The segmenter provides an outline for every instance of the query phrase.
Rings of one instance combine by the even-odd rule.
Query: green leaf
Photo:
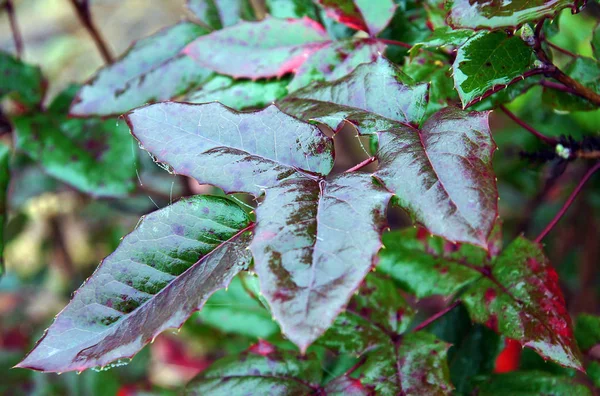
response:
[[[72,99],[75,87],[71,87],[57,97],[46,112],[17,117],[13,119],[16,137],[16,148],[37,162],[50,175],[84,192],[98,197],[111,196],[124,196],[134,189],[135,165],[135,154],[132,150],[133,141],[127,131],[126,125],[115,120],[85,119],[74,119],[66,116],[66,104]]]
[[[11,148],[1,142],[0,147],[0,276],[4,275],[4,255],[5,233],[4,231],[7,219],[7,196],[10,179],[10,164]]]
[[[312,0],[266,0],[266,6],[269,15],[275,18],[298,18],[307,17],[313,20],[318,20],[318,16],[315,7],[315,5]]]
[[[587,369],[587,373],[588,377],[592,380],[593,383],[596,388],[600,388],[600,362],[594,361],[593,361],[588,364]]]
[[[192,103],[204,103],[213,101],[217,101],[236,110],[240,110],[250,108],[262,108],[287,95],[289,80],[285,79],[269,80],[235,80],[230,77],[218,75],[209,80],[200,90],[190,93],[185,100]]]
[[[324,389],[326,396],[368,396],[372,395],[372,391],[362,384],[362,382],[358,379],[353,378],[345,376],[341,376],[328,383]]]
[[[0,90],[0,99],[9,94],[14,94],[17,101],[29,108],[40,106],[46,91],[47,83],[43,76],[39,67],[26,64],[6,52],[0,51]]]
[[[214,29],[219,29],[231,26],[245,20],[254,20],[254,13],[250,0],[187,0],[187,7],[200,21]]]
[[[384,226],[387,205],[391,195],[381,187],[375,185],[371,176],[359,173],[351,173],[338,176],[327,181],[302,178],[286,180],[266,190],[266,198],[256,210],[257,225],[251,247],[255,262],[255,269],[261,281],[261,290],[271,308],[274,318],[280,323],[283,333],[303,351],[331,325],[371,268],[381,246],[380,233]]]
[[[135,107],[151,102],[170,99],[198,87],[212,75],[211,71],[200,67],[191,59],[179,52],[190,42],[207,33],[206,29],[189,22],[182,22],[141,40],[136,43],[120,58],[114,63],[101,68],[94,77],[81,88],[72,104],[70,114],[77,116],[97,116],[120,115]]]
[[[192,42],[184,49],[184,53],[190,56],[201,66],[236,78],[242,77],[255,79],[259,78],[278,77],[295,70],[305,61],[308,56],[324,46],[329,39],[323,27],[316,22],[308,18],[298,19],[283,19],[267,18],[257,22],[242,22],[238,24],[199,38]]]
[[[489,2],[485,3],[481,2],[471,2],[468,0],[447,0],[446,6],[449,10],[448,21],[449,25],[455,28],[484,29],[496,29],[509,28],[514,31],[519,27],[528,22],[536,22],[548,17],[552,18],[556,14],[561,10],[568,7],[575,7],[572,0],[517,0],[509,2]]]
[[[428,84],[412,86],[413,81],[398,68],[383,57],[379,57],[375,62],[359,65],[351,74],[336,81],[315,84],[298,91],[280,103],[282,110],[304,120],[315,120],[324,124],[337,131],[347,122],[351,123],[364,135],[394,128],[399,122],[421,124],[427,107]]]
[[[584,385],[571,378],[555,376],[547,373],[536,371],[528,371],[520,372],[518,371],[505,374],[495,375],[489,378],[479,380],[476,389],[476,394],[481,396],[492,395],[542,395],[565,396],[592,396],[591,391]]]
[[[591,58],[585,57],[577,57],[563,69],[565,73],[591,90],[600,94],[600,62]],[[596,110],[598,106],[578,96],[565,92],[544,87],[543,98],[544,103],[550,106],[555,110],[562,111]]]
[[[522,39],[516,36],[510,36],[502,32],[479,32],[459,48],[453,66],[455,86],[464,107],[478,101],[487,93],[502,86],[506,87],[529,71],[534,67],[534,54],[532,48],[528,47]]]
[[[253,286],[251,289],[258,290],[258,279],[255,277],[244,277],[243,281],[238,274],[231,282],[227,290],[220,290],[213,294],[204,306],[203,310],[198,314],[198,318],[204,323],[228,333],[234,333],[259,338],[267,338],[280,331],[278,326],[272,319],[270,312],[254,298],[250,296],[242,284],[244,282],[252,282]]]
[[[575,342],[570,317],[566,308],[564,299],[559,287],[557,275],[538,245],[523,238],[519,237],[509,245],[495,261],[488,275],[471,286],[461,298],[474,321],[484,324],[506,337],[517,340],[523,345],[534,350],[543,357],[549,359],[563,366],[582,370],[580,353]]]
[[[349,40],[336,41],[318,50],[314,53],[300,66],[296,70],[295,75],[288,87],[290,92],[295,91],[306,86],[313,81],[332,81],[344,77],[353,71],[359,64],[374,62],[385,49],[385,45],[371,39],[347,39]]]
[[[454,245],[438,237],[423,236],[419,238],[419,231],[411,228],[401,231],[388,232],[383,235],[383,241],[385,248],[380,251],[378,269],[388,274],[400,284],[403,289],[420,298],[436,295],[449,296],[454,295],[466,285],[481,277],[481,271],[486,255],[484,250],[467,244],[463,245]]]
[[[225,198],[206,196],[196,196],[181,200],[174,204],[145,216],[135,230],[124,238],[116,251],[106,258],[90,278],[80,287],[67,307],[61,312],[34,349],[17,367],[56,372],[79,370],[105,365],[117,359],[131,357],[164,330],[181,326],[191,313],[202,308],[204,303],[213,292],[226,286],[237,273],[249,265],[252,256],[246,248],[250,238],[244,231],[248,228],[249,220],[245,212],[238,206]]]
[[[591,43],[592,48],[594,57],[597,61],[600,61],[600,22],[594,29],[592,38]]]
[[[201,183],[208,183],[221,188],[227,192],[245,192],[258,196],[266,189],[307,172],[312,175],[327,175],[333,167],[333,142],[316,127],[302,122],[281,112],[276,106],[270,106],[263,110],[253,113],[239,113],[217,103],[197,105],[165,102],[136,109],[125,116],[134,135],[147,150],[154,155],[156,160],[168,164],[174,172],[195,178]]]
[[[371,36],[375,36],[387,26],[393,16],[397,6],[393,0],[318,0],[317,3],[323,7],[328,17],[355,29],[364,31],[370,33]]]
[[[474,35],[471,30],[466,30],[462,29],[456,30],[446,26],[434,30],[428,38],[415,44],[410,50],[411,57],[415,57],[422,49],[437,48],[448,46],[453,46],[457,47],[461,45]]]
[[[276,350],[274,346],[264,341],[260,341],[239,356],[226,357],[214,363],[191,381],[186,388],[186,394],[195,395],[227,395],[234,396],[251,394],[264,395],[309,395],[319,388],[322,375],[322,371],[318,360],[312,355],[301,357],[292,352]]]
[[[588,314],[581,314],[577,316],[575,327],[575,334],[578,345],[583,351],[587,351],[596,345],[600,344],[600,316]]]

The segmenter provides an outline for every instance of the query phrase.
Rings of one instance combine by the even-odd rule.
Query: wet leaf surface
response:
[[[136,229],[124,238],[119,246],[78,290],[69,304],[59,315],[33,350],[18,366],[43,371],[60,372],[77,370],[106,365],[118,359],[131,357],[164,330],[181,326],[194,311],[199,310],[212,293],[227,286],[232,277],[250,264],[251,256],[246,248],[250,238],[243,230],[250,224],[246,213],[238,206],[225,198],[206,196],[196,196],[179,201],[145,216]]]

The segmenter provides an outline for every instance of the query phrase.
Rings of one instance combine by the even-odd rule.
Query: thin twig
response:
[[[387,44],[397,46],[403,47],[409,49],[411,49],[413,46],[410,44],[394,40],[381,38],[377,38],[377,41]]]
[[[88,31],[96,45],[104,60],[108,64],[112,63],[114,59],[105,41],[99,31],[96,27],[92,19],[88,0],[70,0],[82,24]]]
[[[376,160],[376,157],[370,157],[358,164],[353,167],[350,168],[343,173],[347,173],[354,172],[358,170],[370,164]]]
[[[563,84],[543,79],[540,81],[540,85],[544,87],[569,93],[573,94],[577,94],[574,90],[569,87],[568,87]]]
[[[567,200],[563,206],[552,220],[544,229],[535,240],[536,243],[540,243],[543,239],[552,229],[565,213],[573,202],[580,191],[589,178],[593,175],[594,172],[600,169],[600,161],[587,171],[587,172],[576,187]]]
[[[554,44],[549,41],[545,41],[548,45],[549,46],[557,51],[562,53],[571,57],[577,58],[579,56],[565,49]]]
[[[453,309],[461,303],[460,299],[456,301],[447,307],[433,315],[427,319],[422,322],[413,329],[413,333],[421,330],[429,325],[433,322],[441,317]]]
[[[499,107],[504,113],[516,123],[523,128],[528,131],[535,136],[546,143],[552,145],[556,145],[558,142],[558,140],[554,138],[548,137],[544,135],[526,123],[518,117],[502,104]]]
[[[551,75],[557,80],[573,90],[575,95],[581,96],[594,104],[600,107],[600,95],[569,76],[559,69],[557,67]]]
[[[16,18],[14,10],[14,6],[12,0],[6,0],[4,7],[7,13],[13,37],[17,57],[21,58],[23,51],[23,42],[22,37]]]

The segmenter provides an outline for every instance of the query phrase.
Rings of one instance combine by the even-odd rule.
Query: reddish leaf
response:
[[[580,354],[574,339],[571,320],[558,284],[558,277],[538,245],[520,237],[510,244],[494,262],[491,274],[477,282],[467,290],[462,298],[474,321],[484,324],[503,335],[533,349],[542,356],[564,366],[582,370]]]
[[[244,211],[235,204],[225,198],[206,196],[194,196],[147,215],[133,232],[125,237],[115,252],[106,258],[95,272],[78,290],[69,304],[59,315],[33,350],[17,367],[56,372],[79,370],[105,365],[117,359],[131,357],[161,332],[167,329],[180,327],[193,311],[199,310],[212,293],[228,284],[231,278],[250,263],[251,257],[246,247],[249,240],[248,234],[243,232],[248,228],[249,220]]]
[[[183,51],[202,66],[220,73],[236,77],[259,78],[279,76],[295,71],[306,59],[310,55],[323,46],[329,39],[324,29],[316,22],[308,18],[283,20],[271,18],[267,18],[258,22],[243,22],[231,27],[217,31],[197,39],[188,45]]]
[[[283,180],[297,177],[304,173],[327,175],[333,166],[333,142],[315,127],[282,113],[275,105],[254,113],[239,113],[217,103],[197,105],[165,102],[136,109],[125,116],[134,135],[146,149],[155,156],[156,160],[168,164],[174,172],[196,178],[201,183],[208,183],[222,188],[227,192],[246,192],[258,196],[265,189],[275,185]]]
[[[369,396],[373,394],[371,390],[367,386],[363,385],[361,381],[357,379],[345,376],[342,376],[335,379],[328,383],[324,390],[325,390],[327,396]]]
[[[324,8],[328,17],[355,29],[364,31],[369,33],[374,37],[387,26],[393,16],[397,6],[392,0],[318,0],[317,2]]]
[[[187,0],[187,8],[201,21],[214,29],[219,29],[237,24],[243,20],[253,20],[254,18],[252,7],[250,0]]]
[[[374,184],[371,176],[364,174],[345,174],[328,181],[319,181],[306,178],[287,180],[267,190],[265,201],[256,209],[257,223],[256,233],[251,245],[262,293],[270,304],[274,317],[281,325],[283,333],[303,351],[331,325],[373,265],[377,252],[381,246],[380,233],[385,223],[385,214],[390,194]]]

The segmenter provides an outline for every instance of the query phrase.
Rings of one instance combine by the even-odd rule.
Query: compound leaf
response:
[[[214,29],[220,29],[224,27],[228,27],[236,24],[244,20],[254,20],[254,14],[250,0],[187,0],[187,7],[197,18],[205,24]]]
[[[189,22],[182,22],[137,42],[119,59],[114,63],[101,68],[91,80],[82,86],[71,106],[70,113],[76,116],[97,116],[120,115],[138,106],[151,102],[170,99],[198,87],[212,75],[212,71],[200,67],[191,58],[179,53],[188,43],[207,33],[206,29]]]
[[[375,185],[371,175],[356,173],[340,175],[326,182],[305,178],[286,180],[267,190],[265,200],[256,210],[257,225],[254,238],[250,247],[254,255],[255,269],[260,279],[262,293],[269,303],[275,319],[280,323],[283,333],[303,351],[331,325],[372,267],[381,243],[380,235],[385,223],[385,214],[391,194]]]
[[[286,179],[297,177],[304,172],[321,175],[328,175],[333,165],[333,142],[315,127],[282,113],[275,105],[254,113],[239,113],[217,103],[201,104],[197,105],[165,102],[136,109],[125,116],[133,134],[148,151],[155,156],[156,160],[168,164],[174,172],[196,178],[199,182],[215,185],[228,192],[246,192],[258,196],[264,190]]]
[[[39,67],[26,64],[6,52],[0,51],[0,99],[9,94],[14,94],[16,99],[28,108],[32,108],[40,105],[44,97],[46,91],[47,83],[43,76]]]
[[[161,332],[169,328],[178,328],[194,311],[199,310],[213,292],[226,286],[237,273],[249,265],[251,258],[247,245],[250,238],[245,231],[250,223],[247,215],[240,207],[225,198],[208,196],[195,196],[156,211],[144,217],[137,228],[123,239],[118,248],[106,258],[90,278],[80,287],[67,307],[60,313],[33,350],[17,367],[54,372],[81,370],[97,366],[103,366],[117,359],[130,357]]]

